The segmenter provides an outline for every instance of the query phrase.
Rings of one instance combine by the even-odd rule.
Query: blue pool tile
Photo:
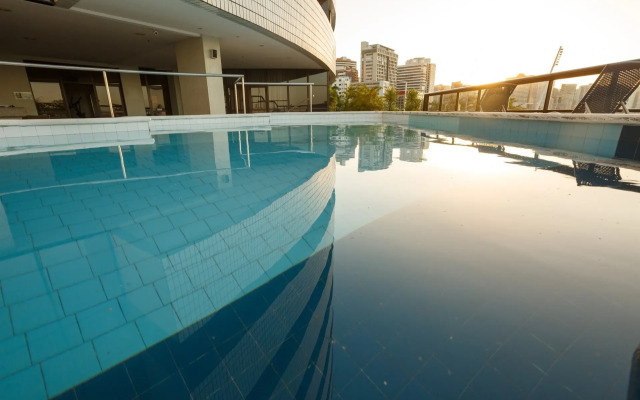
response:
[[[114,246],[111,237],[108,233],[102,233],[85,238],[77,240],[77,242],[82,253],[82,254],[86,256],[94,253],[106,250]]]
[[[287,251],[287,257],[295,263],[301,262],[309,257],[313,254],[313,249],[309,246],[307,242],[303,240],[299,240],[293,247]]]
[[[368,365],[364,369],[364,371],[371,381],[374,382],[379,389],[381,391],[390,398],[394,398],[403,388],[409,381],[410,376],[401,369],[397,367],[393,358],[389,356],[386,352],[382,352]]]
[[[211,301],[216,309],[219,309],[230,303],[242,294],[242,290],[233,276],[229,275],[222,278],[205,287],[205,290]]]
[[[83,341],[76,318],[71,316],[46,325],[28,332],[27,333],[27,338],[33,363],[41,361],[80,345]]]
[[[173,306],[183,326],[187,327],[188,326],[213,313],[215,309],[204,291],[205,290],[199,290],[177,300],[173,301]]]
[[[227,213],[235,223],[239,223],[253,216],[254,215],[254,211],[250,208],[246,207],[240,207],[235,209],[234,209],[227,212]]]
[[[222,364],[219,356],[211,349],[208,352],[198,358],[190,364],[186,366],[181,370],[181,374],[188,388],[194,393],[202,392],[204,389],[213,392],[231,379],[226,369]]]
[[[55,396],[52,400],[77,400],[76,394],[75,390],[71,389],[66,391],[59,395]]]
[[[182,325],[170,304],[164,307],[145,315],[144,315],[136,320],[136,324],[146,345],[150,346],[164,339],[170,335],[182,329]]]
[[[190,400],[191,397],[185,384],[181,377],[176,373],[171,376],[142,394],[139,400]]]
[[[43,266],[47,267],[75,259],[81,257],[81,254],[78,246],[76,242],[67,243],[56,245],[52,247],[39,250],[40,257],[42,261]]]
[[[244,330],[244,326],[232,307],[224,307],[216,312],[205,324],[204,327],[210,338],[214,343],[219,342],[223,342]]]
[[[13,331],[11,322],[9,314],[9,309],[5,306],[0,307],[0,340],[3,340],[13,335]]]
[[[233,276],[244,293],[247,293],[261,286],[269,280],[269,276],[265,273],[260,264],[256,260],[240,268],[233,273]]]
[[[174,213],[168,216],[169,219],[174,226],[177,227],[189,224],[194,222],[198,220],[195,214],[189,210],[185,210],[180,212]]]
[[[170,275],[155,282],[154,285],[163,303],[164,304],[168,304],[175,300],[180,298],[194,291],[194,288],[186,273],[183,271],[179,271]]]
[[[270,253],[272,251],[268,244],[260,237],[255,237],[250,242],[243,244],[241,248],[247,259],[252,261],[260,259],[263,256]]]
[[[137,353],[145,349],[145,346],[135,324],[129,323],[105,334],[93,340],[99,360],[103,370],[111,367]]]
[[[153,237],[154,240],[161,252],[166,252],[185,246],[187,242],[180,230],[170,230],[165,232],[157,234]]]
[[[42,371],[49,396],[54,396],[95,375],[101,371],[95,352],[91,343],[86,343],[48,360],[42,362]]]
[[[30,365],[31,363],[29,353],[24,335],[19,335],[0,341],[0,361],[0,378],[10,375]]]
[[[72,212],[67,213],[63,214],[60,214],[60,218],[65,225],[77,224],[79,223],[93,220],[94,218],[93,214],[89,211],[85,209],[79,209]]]
[[[106,205],[101,207],[95,208],[91,210],[94,216],[97,218],[103,219],[109,217],[123,214],[122,208],[117,204]]]
[[[105,229],[100,220],[93,219],[88,221],[82,222],[76,224],[68,225],[69,230],[74,237],[81,237],[95,234],[104,233]]]
[[[525,399],[527,394],[516,386],[497,370],[493,367],[485,366],[473,380],[469,388],[473,395],[462,397],[471,399],[475,398],[492,399]]]
[[[133,211],[130,214],[133,220],[139,223],[148,220],[160,217],[160,213],[156,207],[148,207],[139,210]]]
[[[193,208],[192,210],[199,220],[203,220],[206,218],[220,214],[221,212],[214,204],[209,203]]]
[[[61,214],[72,212],[83,209],[84,207],[80,201],[70,201],[66,202],[62,202],[52,205],[53,212],[58,215]]]
[[[77,259],[59,264],[49,268],[48,271],[52,286],[55,289],[59,289],[93,278],[93,273],[86,258],[77,258]]]
[[[75,392],[77,396],[77,400],[103,400],[116,399],[129,400],[134,398],[136,394],[128,374],[126,367],[123,365],[119,365],[104,372],[75,388]]]
[[[530,361],[521,358],[505,348],[497,352],[490,361],[490,365],[496,368],[497,370],[514,384],[528,394],[534,388],[543,376],[544,372],[538,367]]]
[[[2,394],[2,398],[8,399],[31,400],[45,400],[47,397],[41,372],[39,366],[34,366],[27,369],[25,369],[15,374],[0,380],[0,394]],[[29,382],[29,384],[25,384],[25,382]]]
[[[164,380],[177,371],[177,368],[166,344],[163,342],[151,347],[129,359],[124,363],[126,367],[133,385],[137,393],[142,393]]]
[[[136,263],[136,267],[141,278],[144,284],[154,282],[164,277],[168,274],[173,273],[171,266],[167,263],[166,267],[164,261],[156,257],[152,257],[152,258]]]
[[[163,306],[162,303],[154,287],[152,286],[144,286],[129,293],[124,294],[119,297],[118,300],[124,315],[127,321],[132,321],[141,316],[149,313]]]
[[[361,371],[339,394],[346,399],[366,399],[370,400],[381,399],[385,399],[386,397],[370,379]]]
[[[419,383],[430,393],[434,395],[438,398],[447,399],[456,399],[460,395],[467,385],[468,381],[459,376],[448,368],[433,356],[427,362],[421,372],[417,375],[415,379]]]
[[[33,242],[34,247],[44,247],[49,246],[55,243],[65,242],[70,241],[71,235],[69,229],[65,226],[66,227],[55,228],[50,230],[33,233],[31,235]]]
[[[114,229],[111,232],[113,239],[116,244],[121,246],[130,243],[145,239],[147,238],[147,235],[140,225],[136,224],[135,225]]]
[[[45,207],[33,208],[25,210],[18,210],[17,215],[19,220],[24,221],[51,216],[53,216],[53,213],[51,207]]]
[[[231,274],[241,266],[247,264],[249,260],[247,260],[246,256],[242,253],[238,247],[231,247],[230,249],[214,256],[216,263],[224,275]]]
[[[193,242],[204,238],[212,235],[211,229],[209,227],[204,221],[197,221],[180,227],[180,230],[187,240],[189,242]]]
[[[51,293],[10,306],[10,311],[15,334],[33,329],[63,317],[64,313],[59,299],[57,293]]]
[[[51,285],[49,281],[49,278],[45,270],[39,270],[3,280],[2,285],[5,303],[9,305],[13,304],[47,293],[51,291]]]
[[[220,214],[216,215],[206,218],[205,221],[209,226],[214,233],[221,231],[227,228],[235,223],[230,216],[225,213]]]
[[[42,231],[51,230],[51,229],[63,227],[63,225],[59,217],[57,216],[51,216],[43,217],[27,221],[24,222],[26,228],[29,233],[33,233]]]
[[[101,276],[100,278],[105,292],[108,298],[113,298],[136,289],[142,286],[142,282],[138,274],[137,269],[133,266],[129,266]]]
[[[94,307],[79,313],[77,315],[78,322],[83,336],[86,341],[94,338],[118,327],[125,324],[125,319],[116,300],[111,300],[105,303],[102,303]]]
[[[96,276],[105,274],[123,267],[129,265],[129,263],[120,247],[114,247],[107,250],[90,254],[87,258],[93,272]]]
[[[134,223],[134,222],[130,215],[119,212],[112,215],[101,217],[102,224],[106,230],[112,230],[128,226]]]
[[[174,228],[170,221],[166,216],[157,218],[142,222],[141,225],[145,232],[150,236],[155,235],[159,233],[165,232]]]
[[[59,290],[59,293],[62,304],[67,315],[69,315],[88,308],[105,301],[106,297],[102,286],[100,282],[97,278],[94,278]]]
[[[181,369],[186,367],[213,350],[213,345],[204,329],[194,329],[181,334],[175,335],[167,339],[166,343],[170,351],[177,366]]]

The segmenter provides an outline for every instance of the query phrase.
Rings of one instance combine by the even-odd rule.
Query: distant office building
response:
[[[514,90],[510,97],[514,99],[510,105],[511,109],[540,110],[543,108],[548,82],[538,82],[536,83],[518,85]],[[515,77],[507,78],[507,80],[523,78],[527,77],[527,75],[520,73]]]
[[[404,65],[398,66],[397,79],[397,88],[404,91],[405,85],[407,89],[414,89],[422,94],[433,91],[434,87],[436,65],[428,58],[414,58],[407,61]]]
[[[339,96],[343,96],[346,91],[348,87],[350,87],[352,82],[351,78],[349,76],[341,75],[337,75],[334,82],[332,87],[335,87],[337,91]]]
[[[550,109],[565,110],[572,110],[575,106],[574,99],[576,95],[577,88],[577,84],[562,84],[560,88],[553,88],[551,97],[550,102]]]
[[[404,110],[405,96],[405,90],[415,89],[421,99],[425,93],[434,91],[435,71],[436,65],[432,63],[429,58],[414,58],[407,61],[404,65],[398,66],[397,83],[396,87],[399,91],[398,102],[398,107]]]
[[[593,84],[586,84],[588,85],[583,85],[579,86],[576,92],[574,100],[574,108],[576,104],[582,100]]]
[[[386,81],[390,83],[392,87],[396,87],[397,73],[398,56],[393,49],[377,44],[370,45],[364,40],[361,44],[361,80],[364,82],[375,82]]]
[[[359,78],[357,66],[357,62],[348,58],[344,57],[339,57],[341,58],[336,59],[336,76],[346,76],[350,77],[350,82],[355,83],[359,82]]]
[[[461,88],[467,86],[460,81],[455,81],[457,82],[452,82],[451,87],[452,89]]]

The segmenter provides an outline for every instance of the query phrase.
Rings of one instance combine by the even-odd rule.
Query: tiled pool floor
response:
[[[403,399],[623,399],[628,389],[632,355],[640,341],[640,326],[636,238],[640,232],[638,171],[538,154],[531,150],[472,142],[394,126],[357,127],[288,127],[256,132],[204,133],[157,136],[155,145],[124,147],[122,164],[116,148],[0,158],[0,238],[0,398],[33,399],[261,399],[266,398]]]

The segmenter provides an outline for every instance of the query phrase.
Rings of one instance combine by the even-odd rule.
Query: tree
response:
[[[331,86],[329,90],[329,111],[337,111],[338,102],[339,96],[337,89],[333,86]]]
[[[405,111],[420,111],[421,109],[421,105],[422,101],[419,97],[419,94],[417,90],[413,89],[409,89],[406,95],[405,106]]]
[[[526,108],[522,107],[519,103],[516,102],[518,101],[516,98],[512,97],[510,97],[508,101],[508,105],[507,110],[522,110]]]
[[[392,88],[387,88],[384,92],[383,99],[384,97],[384,109],[387,111],[396,111],[398,110],[397,103],[398,99],[398,95],[396,89],[391,87]]]
[[[362,84],[350,86],[345,92],[344,107],[344,111],[379,111],[383,109],[383,104],[382,100],[378,95],[379,87],[370,88]]]

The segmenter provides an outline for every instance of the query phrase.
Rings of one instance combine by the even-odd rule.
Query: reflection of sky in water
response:
[[[413,393],[440,398],[626,398],[631,356],[640,341],[640,299],[637,294],[640,221],[637,170],[606,168],[575,162],[584,171],[574,171],[573,160],[512,147],[479,151],[470,141],[432,140],[420,164],[399,161],[399,149],[393,149],[393,162],[385,170],[358,172],[359,150],[336,171],[335,316],[336,359],[364,360],[363,374],[374,383],[376,391],[389,395]],[[344,399],[353,396],[358,375],[352,371],[349,379],[336,378],[336,386]],[[381,366],[402,365],[403,373],[380,372]]]

